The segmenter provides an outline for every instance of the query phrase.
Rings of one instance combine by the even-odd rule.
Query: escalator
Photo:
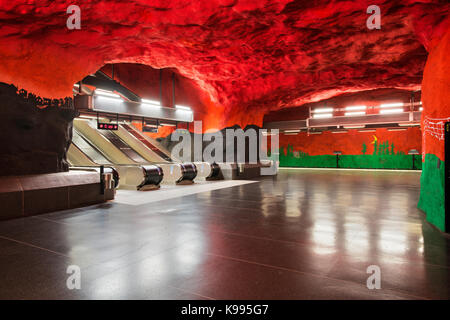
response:
[[[163,151],[161,148],[151,141],[151,139],[140,132],[130,124],[124,123],[120,123],[118,131],[112,131],[143,157],[149,161],[158,161],[159,165],[164,166],[164,162],[174,163],[172,158],[168,155],[169,151]],[[205,162],[195,162],[193,163],[178,163],[181,167],[182,172],[190,178],[193,175],[194,167],[196,172],[194,178],[207,179],[217,178],[220,173],[220,169],[218,165]]]
[[[111,161],[110,161],[97,149],[87,140],[82,136],[78,132],[74,127],[73,132],[72,143],[72,147],[79,150],[79,152],[75,151],[71,153],[73,154],[81,152],[88,159],[83,159],[80,157],[76,157],[80,160],[76,161],[74,158],[72,165],[79,165],[83,166],[84,165],[88,166],[97,164],[98,165],[111,165]]]
[[[73,166],[77,166],[108,165],[114,167],[120,176],[121,180],[120,187],[126,189],[148,190],[158,188],[163,178],[163,172],[160,167],[147,163],[132,150],[126,150],[127,145],[123,146],[123,150],[117,147],[103,135],[89,125],[88,121],[80,119],[75,119],[74,123],[72,145],[69,149],[68,156],[69,161]],[[118,146],[121,141],[114,141]],[[126,151],[133,159],[123,152]],[[83,159],[80,153],[84,155]]]
[[[169,162],[173,162],[173,160],[165,153],[158,148],[152,143],[142,135],[135,129],[131,126],[128,124],[124,123],[120,125],[143,144],[156,154],[158,156],[165,161]]]
[[[122,140],[115,134],[111,131],[107,130],[100,131],[102,132],[100,133],[104,136],[117,148],[133,161],[137,163],[144,164],[146,163],[146,160],[141,157],[141,156]]]

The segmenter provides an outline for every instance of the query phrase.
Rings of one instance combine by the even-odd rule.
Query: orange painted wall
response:
[[[426,118],[437,119],[443,119],[441,122],[450,121],[450,27],[439,44],[431,49],[425,68],[422,86],[422,100],[424,110],[422,116],[422,123]],[[431,135],[432,128],[423,122],[424,131],[423,140],[424,150],[424,154],[435,154],[439,159],[444,160],[444,141],[435,135]],[[432,120],[435,123],[440,120]]]
[[[366,144],[367,148],[366,154],[372,154],[374,149],[372,142],[377,138],[379,143],[389,141],[390,144],[394,143],[396,153],[400,151],[407,154],[410,149],[415,149],[421,152],[421,142],[422,136],[420,128],[415,127],[402,131],[388,131],[388,129],[376,129],[376,132],[359,132],[355,129],[348,130],[348,133],[333,133],[329,131],[323,133],[319,135],[315,134],[309,135],[305,132],[300,133],[297,135],[290,135],[280,134],[280,146],[285,148],[289,145],[293,146],[294,151],[301,151],[310,155],[325,155],[333,154],[333,151],[340,151],[346,155],[358,155],[363,154],[362,149],[363,144]]]

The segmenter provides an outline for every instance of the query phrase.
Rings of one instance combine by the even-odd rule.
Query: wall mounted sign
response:
[[[110,123],[102,123],[98,122],[97,124],[97,128],[100,130],[111,130],[115,131],[118,130],[118,124]]]

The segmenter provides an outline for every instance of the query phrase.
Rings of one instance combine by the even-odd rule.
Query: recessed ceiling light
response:
[[[345,110],[348,111],[365,110],[367,109],[367,106],[363,105],[359,106],[351,106],[345,107]]]
[[[405,111],[402,109],[398,108],[396,109],[392,109],[380,110],[380,114],[389,114],[402,113]]]
[[[330,113],[322,113],[318,114],[314,114],[313,117],[314,119],[325,118],[332,118],[333,115]]]
[[[312,112],[315,113],[326,113],[333,112],[334,109],[332,108],[315,108],[317,109],[313,109]]]
[[[176,109],[187,111],[192,111],[190,107],[185,106],[181,105],[175,105]]]
[[[116,98],[121,99],[121,96],[113,92],[101,89],[95,89],[95,95],[105,97]]]
[[[404,106],[404,103],[402,102],[397,102],[395,103],[382,104],[381,103],[380,108],[386,108],[399,107]]]
[[[355,116],[364,115],[367,113],[364,111],[358,111],[354,112],[347,112],[346,111],[345,116]]]
[[[161,106],[160,102],[155,100],[145,99],[141,99],[141,103],[146,105]]]

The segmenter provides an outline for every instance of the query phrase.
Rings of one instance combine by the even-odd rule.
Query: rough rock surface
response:
[[[0,129],[0,176],[62,172],[68,170],[68,164],[66,160],[66,153],[72,137],[72,120],[77,114],[75,110],[58,107],[39,108],[36,104],[18,95],[16,87],[0,83],[0,118],[2,122]]]
[[[450,223],[446,224],[445,201],[446,200],[445,193],[445,161],[444,122],[450,122],[450,61],[449,57],[450,47],[450,28],[446,34],[438,44],[430,50],[430,54],[425,68],[422,87],[422,98],[424,110],[422,117],[422,127],[423,137],[422,142],[423,158],[424,164],[421,179],[421,192],[419,206],[427,215],[427,220],[443,231],[450,232]]]
[[[213,103],[204,106],[206,111],[216,108],[223,109],[221,126],[239,124],[244,127],[248,123],[260,124],[265,111],[327,98],[340,93],[385,87],[406,88],[419,88],[427,52],[448,27],[449,2],[445,1],[421,0],[333,1],[271,0],[147,1],[81,1],[81,30],[68,30],[66,9],[73,1],[0,1],[0,17],[2,24],[0,31],[0,81],[12,83],[42,96],[53,97],[64,97],[71,94],[72,84],[100,68],[106,63],[130,62],[146,64],[155,68],[175,68],[179,74],[194,81]],[[381,9],[381,30],[367,30],[367,6],[378,4]]]

